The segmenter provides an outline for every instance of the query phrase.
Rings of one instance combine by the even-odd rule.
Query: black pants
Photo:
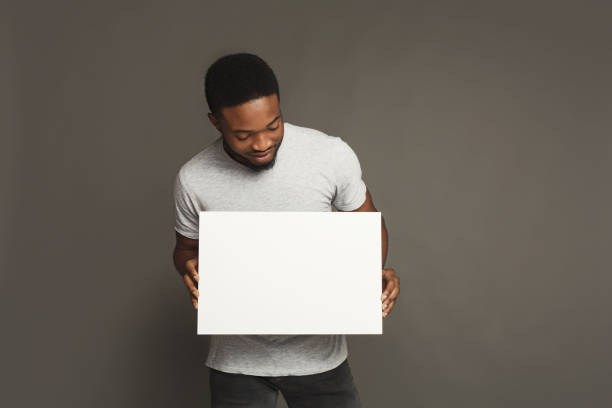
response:
[[[320,408],[332,407],[337,408],[361,408],[359,397],[347,359],[337,367],[325,372],[310,375],[273,377],[259,376],[222,372],[209,367],[212,408],[242,407],[275,408],[279,390],[283,395],[289,408],[315,407]]]

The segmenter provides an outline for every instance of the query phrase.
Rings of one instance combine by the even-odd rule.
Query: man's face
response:
[[[233,159],[254,170],[262,170],[271,168],[275,162],[278,149],[281,145],[284,133],[284,128],[277,95],[273,94],[268,96],[258,98],[237,106],[223,108],[219,120],[209,113],[209,118],[213,124],[223,135],[223,145],[225,150]]]

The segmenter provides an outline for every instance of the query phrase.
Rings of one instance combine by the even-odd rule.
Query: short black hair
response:
[[[207,70],[204,81],[205,95],[210,111],[215,117],[220,118],[221,108],[235,106],[257,98],[277,94],[280,101],[279,87],[275,74],[266,62],[258,56],[248,53],[236,53],[223,56],[216,60]]]

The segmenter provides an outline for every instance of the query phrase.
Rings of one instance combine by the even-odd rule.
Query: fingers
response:
[[[381,296],[381,300],[384,302],[389,297],[391,293],[394,289],[396,285],[396,281],[397,280],[393,279],[394,275],[393,273],[389,273],[390,269],[383,269],[382,273],[383,273],[382,281],[383,285],[383,292]]]
[[[397,278],[394,281],[394,286],[387,298],[387,301],[391,301],[396,299],[398,297],[400,290],[399,282],[399,278],[395,277]]]
[[[199,292],[189,274],[184,274],[183,277],[185,283],[190,293],[191,300],[195,310],[196,309],[197,309],[198,298],[199,296]]]
[[[389,314],[395,303],[395,301],[393,300],[389,302],[388,302],[385,309],[385,306],[383,306],[383,318],[384,318]]]
[[[392,280],[387,280],[382,293],[381,299],[383,302],[387,300],[390,296],[390,295],[395,288],[396,283],[395,280],[391,279]]]
[[[400,281],[399,277],[395,275],[395,271],[391,268],[387,269],[382,269],[384,289],[381,298],[383,303],[382,308],[383,318],[387,316],[390,312],[394,306],[397,298],[400,292]]]
[[[199,292],[196,286],[199,281],[198,264],[198,257],[186,261],[186,267],[188,271],[183,277],[186,285],[190,293],[191,300],[193,305],[194,309],[197,309],[198,303]]]
[[[193,258],[186,261],[186,266],[189,272],[191,279],[195,282],[199,282],[198,265],[198,258]]]

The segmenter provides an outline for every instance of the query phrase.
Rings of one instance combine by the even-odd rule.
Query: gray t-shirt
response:
[[[199,211],[333,211],[332,206],[337,210],[350,211],[359,208],[365,200],[366,188],[357,156],[348,144],[339,137],[331,136],[319,131],[284,122],[284,138],[277,152],[276,163],[272,168],[256,171],[234,160],[224,150],[221,135],[181,167],[175,180],[174,193],[176,215],[175,230],[182,235],[197,240]],[[264,376],[309,375],[330,370],[342,363],[348,356],[347,344],[345,334],[331,335],[212,335],[209,349],[205,364],[209,367],[225,372]],[[247,246],[250,239],[256,239],[256,232],[251,236],[247,230],[242,242]]]

